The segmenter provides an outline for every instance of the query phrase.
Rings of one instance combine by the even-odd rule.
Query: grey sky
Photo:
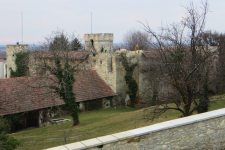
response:
[[[114,33],[114,42],[122,42],[122,38],[124,33],[133,28],[137,29],[141,29],[142,25],[136,21],[138,20],[142,22],[148,21],[149,25],[154,29],[160,26],[161,22],[169,24],[175,22],[179,22],[185,14],[185,9],[180,5],[187,6],[191,0],[118,0],[44,0],[0,0],[0,45],[14,43],[18,41],[21,42],[21,11],[23,14],[24,34],[24,43],[31,43],[41,41],[43,41],[46,36],[50,35],[53,30],[62,29],[69,33],[73,33],[82,37],[86,33],[91,33],[91,11],[93,21],[92,25],[93,33]],[[217,30],[215,31],[224,32],[225,22],[222,15],[225,15],[225,0],[208,0],[210,10],[211,10],[207,17],[206,29]],[[202,0],[195,0],[193,1],[196,6],[200,6]]]

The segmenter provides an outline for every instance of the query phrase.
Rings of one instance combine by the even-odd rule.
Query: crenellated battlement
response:
[[[92,40],[91,39],[95,41],[101,41],[99,40],[104,41],[113,41],[114,38],[113,33],[98,33],[96,34],[85,34],[85,42],[88,41]]]
[[[111,52],[113,49],[113,41],[114,37],[113,33],[99,33],[97,34],[86,34],[84,35],[85,41],[85,50],[88,51],[93,51],[100,52],[102,51],[107,52]]]

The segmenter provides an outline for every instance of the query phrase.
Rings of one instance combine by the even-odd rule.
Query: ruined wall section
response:
[[[140,55],[139,58],[139,63],[138,61],[139,65],[139,97],[141,101],[148,101],[150,97],[151,98],[153,94],[152,91],[152,87],[153,81],[151,80],[152,76],[148,72],[149,69],[151,64],[151,60],[147,58],[143,55]]]
[[[147,74],[142,74],[140,71],[141,68],[147,64],[150,63],[148,59],[145,59],[142,53],[142,50],[135,51],[131,51],[122,50],[112,53],[99,53],[95,56],[91,58],[92,60],[92,69],[97,71],[98,73],[108,85],[110,85],[113,90],[117,95],[117,101],[124,103],[127,95],[126,91],[128,91],[128,86],[125,81],[124,77],[126,72],[122,63],[121,53],[125,53],[128,59],[129,65],[133,64],[137,62],[138,64],[134,71],[133,76],[135,79],[139,87],[138,93],[137,94],[139,102],[144,101],[149,99],[149,95],[151,95],[152,94],[145,90],[150,88],[149,83],[150,82]]]
[[[160,67],[161,63],[159,58],[154,56],[150,58],[147,58],[147,57],[143,55],[143,51],[142,50],[132,51],[121,50],[115,52],[116,60],[116,92],[118,95],[118,97],[123,103],[127,95],[126,92],[128,90],[128,86],[125,81],[124,79],[125,73],[126,73],[121,61],[121,53],[125,53],[128,59],[129,65],[133,64],[137,62],[138,64],[135,68],[133,75],[133,76],[137,83],[138,84],[137,99],[138,102],[149,102],[152,100],[154,87],[157,90],[159,95],[162,95],[169,87],[160,81]]]
[[[97,71],[97,72],[104,81],[111,87],[114,92],[116,92],[117,87],[116,86],[116,66],[115,55],[114,57],[113,53],[98,53],[97,55],[93,56],[92,55],[91,61],[92,69]]]
[[[165,84],[161,83],[160,76],[160,59],[157,57],[148,58],[146,57],[142,54],[139,59],[139,93],[141,101],[151,101],[153,96],[153,91],[156,90],[157,90],[159,95],[164,92],[164,85]]]
[[[97,52],[101,52],[101,49],[103,46],[104,52],[112,52],[113,50],[113,41],[114,37],[112,33],[103,33],[105,34],[99,33],[101,34],[85,34],[85,51],[92,51],[92,47],[93,45],[96,51]]]
[[[134,71],[133,76],[135,79],[139,87],[140,86],[142,85],[139,85],[139,79],[140,81],[139,74],[139,61],[141,54],[141,50],[136,51],[132,51],[120,50],[122,51],[117,51],[115,52],[116,64],[116,92],[118,95],[118,99],[122,102],[124,102],[127,95],[126,91],[128,91],[128,86],[125,81],[124,77],[126,73],[124,66],[122,64],[122,60],[121,55],[122,53],[126,54],[126,56],[130,65],[136,63],[137,61],[138,65]],[[137,96],[139,95],[138,93]]]
[[[16,45],[7,45],[6,47],[6,51],[7,67],[7,78],[10,78],[10,68],[12,68],[15,72],[16,66],[15,61],[16,57],[16,53],[23,52],[28,52],[29,48],[29,45],[23,44],[16,43],[18,44]]]
[[[40,73],[42,68],[41,66],[43,66],[43,61],[40,57],[39,58],[37,53],[39,52],[33,52],[29,54],[29,61],[28,65],[29,69],[29,75],[31,76],[36,75]]]
[[[30,60],[28,65],[29,67],[29,71],[30,75],[45,74],[46,74],[50,73],[46,66],[51,66],[52,68],[56,68],[55,64],[55,60],[52,56],[52,58],[48,58],[38,57],[37,54],[33,53],[31,53],[29,57]],[[90,56],[83,60],[73,59],[69,59],[69,65],[75,68],[75,70],[79,71],[90,70],[92,69],[91,57],[91,53]],[[62,68],[65,65],[66,57],[65,58],[61,58],[61,62]],[[38,51],[37,53],[39,53]]]

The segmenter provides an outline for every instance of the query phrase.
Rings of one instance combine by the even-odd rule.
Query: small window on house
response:
[[[105,54],[107,51],[108,50],[105,50]]]
[[[100,64],[102,64],[102,61],[100,61]]]

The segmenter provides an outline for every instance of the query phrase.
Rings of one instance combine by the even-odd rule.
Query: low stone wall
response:
[[[209,112],[200,114],[178,119],[160,123],[128,131],[105,136],[83,141],[60,146],[48,149],[49,150],[76,150],[80,149],[97,150],[164,150],[171,150],[175,149],[180,150],[215,150],[220,150],[225,148],[225,109],[221,109]]]

